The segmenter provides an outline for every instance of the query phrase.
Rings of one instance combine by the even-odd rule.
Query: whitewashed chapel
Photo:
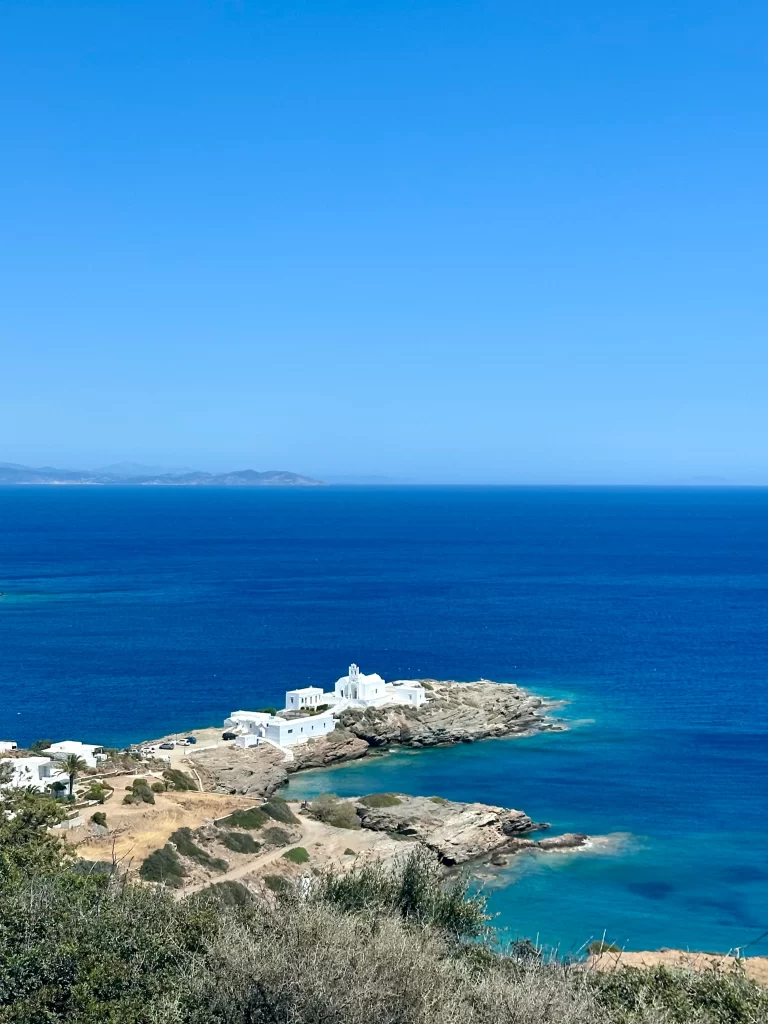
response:
[[[325,691],[319,687],[310,686],[287,691],[284,710],[274,715],[263,712],[235,711],[225,722],[225,728],[238,734],[238,744],[248,746],[262,739],[280,746],[290,746],[332,731],[335,727],[335,719],[343,710],[353,707],[377,707],[399,704],[419,708],[426,700],[426,692],[419,680],[399,680],[389,683],[376,673],[364,675],[356,664],[351,664],[347,674],[337,680],[333,691]]]

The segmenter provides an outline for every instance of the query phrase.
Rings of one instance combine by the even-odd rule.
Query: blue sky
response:
[[[0,63],[3,215],[0,404],[0,460],[90,467],[121,459],[207,468],[283,468],[320,475],[372,475],[423,482],[673,482],[705,477],[768,483],[767,314],[767,6],[756,2],[481,2],[234,0],[18,0],[0,3]]]

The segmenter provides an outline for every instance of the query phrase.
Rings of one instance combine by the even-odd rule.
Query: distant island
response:
[[[44,467],[34,468],[12,463],[0,463],[0,485],[107,485],[140,486],[235,486],[243,487],[264,486],[323,486],[324,482],[288,471],[272,470],[261,472],[250,469],[240,470],[224,473],[210,473],[194,470],[163,472],[150,471],[151,467],[132,466],[135,472],[125,473],[126,464],[89,471]]]

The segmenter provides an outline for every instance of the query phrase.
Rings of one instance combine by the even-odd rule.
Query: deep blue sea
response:
[[[768,954],[768,838],[768,489],[327,488],[302,490],[31,488],[0,489],[0,739],[76,738],[113,745],[221,721],[231,710],[279,702],[289,686],[330,685],[353,661],[388,678],[420,676],[515,681],[543,694],[566,698],[570,732],[395,755],[294,778],[291,792],[397,790],[515,806],[558,829],[617,835],[610,852],[521,858],[489,886],[492,907],[507,935],[528,935],[567,952],[602,934],[630,948],[670,946],[723,950],[752,943],[747,952]]]

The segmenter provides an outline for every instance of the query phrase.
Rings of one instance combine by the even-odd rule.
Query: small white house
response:
[[[22,788],[32,788],[43,793],[50,786],[56,783],[61,783],[68,785],[68,776],[61,770],[57,762],[48,757],[39,756],[8,758],[0,760],[0,764],[11,765],[12,775],[8,786]]]
[[[400,702],[409,704],[415,707],[420,707],[426,700],[426,692],[422,684],[416,680],[398,680],[386,685],[388,691],[391,686],[393,695]]]
[[[259,745],[261,740],[261,736],[251,733],[247,733],[237,737],[235,741],[235,745],[241,747],[246,748]]]
[[[243,733],[263,734],[263,729],[267,723],[271,721],[273,716],[265,712],[253,712],[241,710],[235,711],[224,721],[224,729],[231,731],[236,731]]]
[[[46,749],[46,754],[60,761],[66,759],[70,754],[74,754],[83,759],[88,767],[95,768],[99,762],[107,758],[102,746],[97,745],[85,744],[78,741],[59,741]]]
[[[290,720],[275,717],[266,725],[265,738],[281,746],[291,746],[305,742],[309,739],[327,734],[333,731],[335,727],[335,722],[332,712]]]
[[[292,690],[286,692],[286,700],[285,711],[297,711],[311,709],[328,702],[324,700],[324,693],[323,689],[319,687],[311,686]]]
[[[16,741],[0,741],[0,753],[6,752],[18,749]]]

